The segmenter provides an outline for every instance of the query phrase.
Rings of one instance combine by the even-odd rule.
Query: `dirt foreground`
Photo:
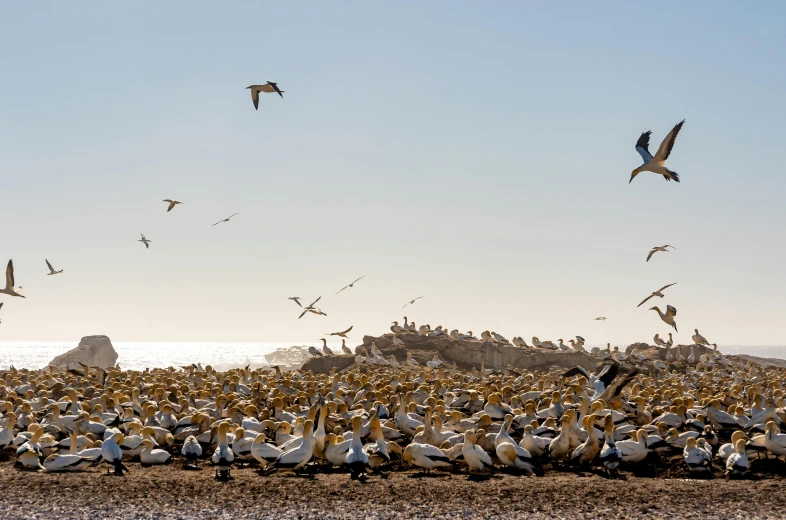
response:
[[[459,473],[435,473],[427,476],[416,470],[396,471],[383,476],[372,475],[364,482],[352,481],[344,472],[318,473],[308,478],[282,474],[262,478],[253,467],[233,469],[231,482],[218,483],[210,466],[198,471],[183,471],[179,463],[144,469],[137,463],[128,463],[131,472],[124,477],[106,476],[102,465],[79,473],[50,474],[20,470],[11,461],[0,463],[0,516],[5,519],[59,518],[84,519],[267,518],[573,518],[783,518],[786,510],[786,480],[781,477],[736,481],[718,478],[705,480],[642,478],[624,472],[619,479],[610,479],[595,473],[552,472],[543,477],[524,477],[500,472],[490,478],[478,479]]]

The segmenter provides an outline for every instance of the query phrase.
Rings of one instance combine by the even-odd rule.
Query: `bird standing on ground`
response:
[[[351,355],[353,352],[347,347],[345,343],[345,339],[342,339],[342,350],[344,353],[345,354]]]
[[[676,249],[675,247],[667,244],[668,245],[653,247],[649,253],[646,260],[648,262],[655,252],[669,252],[667,248],[672,247],[670,248]]]
[[[144,234],[140,234],[142,238],[139,240],[137,240],[145,244],[147,250],[148,247],[149,249],[149,243],[153,241],[147,240]]]
[[[335,355],[333,351],[327,346],[326,339],[324,338],[320,338],[323,343],[322,349],[324,354],[327,355]]]
[[[673,148],[675,140],[685,121],[684,119],[674,127],[664,139],[654,157],[650,153],[648,149],[651,131],[643,132],[637,142],[635,148],[642,158],[645,163],[632,171],[629,183],[640,173],[644,171],[648,171],[662,175],[668,181],[673,180],[680,183],[679,174],[666,168],[665,164]]]
[[[402,309],[409,305],[413,304],[419,299],[424,298],[424,296],[420,296],[406,303],[402,308]]]
[[[694,329],[695,333],[692,337],[693,342],[698,345],[704,345],[709,346],[709,342],[699,333],[698,329]]]
[[[356,283],[365,277],[366,275],[363,276],[355,280],[338,291],[336,294],[337,295],[345,289],[354,287],[355,282]]]
[[[50,270],[50,274],[49,272],[48,275],[54,275],[59,274],[63,272],[63,270],[55,271],[50,262],[46,259],[45,260],[45,261],[47,265]]]
[[[230,222],[230,219],[235,216],[239,214],[240,213],[235,213],[213,224],[211,227],[213,227],[221,223],[226,222]]]
[[[677,312],[676,308],[670,305],[667,305],[667,309],[664,314],[657,306],[648,309],[657,311],[661,319],[666,323],[674,328],[674,330],[678,332],[677,326],[674,317],[676,316]]]
[[[24,296],[18,293],[14,286],[15,285],[13,261],[9,260],[6,271],[6,286],[4,289],[0,289],[0,293],[9,295],[14,296],[25,298]]]
[[[164,199],[163,202],[165,202],[169,203],[168,206],[167,212],[170,212],[175,206],[179,204],[184,204],[181,202],[176,200],[170,199]]]
[[[277,83],[272,82],[268,81],[265,85],[252,85],[245,88],[251,90],[251,94],[252,100],[256,110],[258,110],[259,98],[259,92],[272,93],[277,93],[283,98],[283,91],[278,88]]]
[[[678,282],[674,282],[676,283],[669,284],[661,288],[654,292],[653,292],[647,297],[639,304],[636,306],[639,307],[647,301],[653,297],[656,296],[663,298],[664,296],[662,292],[662,291],[671,286],[675,285]]]

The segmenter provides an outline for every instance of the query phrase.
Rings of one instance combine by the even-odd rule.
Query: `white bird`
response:
[[[324,338],[320,338],[323,343],[322,350],[324,355],[335,355],[333,351],[327,346],[326,339]]]
[[[709,346],[709,344],[707,340],[699,333],[698,329],[694,329],[695,333],[692,337],[693,342],[696,344],[701,345],[705,345]]]
[[[163,202],[165,202],[169,203],[168,206],[167,212],[170,212],[175,206],[179,204],[184,204],[181,202],[176,200],[170,199],[164,199]]]
[[[730,476],[741,476],[747,473],[750,464],[746,452],[746,441],[743,439],[738,439],[735,445],[735,452],[728,457],[726,461],[726,469]]]
[[[180,453],[185,457],[186,461],[184,467],[196,467],[198,459],[202,454],[202,447],[194,436],[190,435],[185,440]]]
[[[416,303],[414,302],[422,298],[424,298],[424,296],[420,296],[406,303],[402,308],[402,309],[409,305]]]
[[[220,422],[218,432],[218,441],[216,449],[211,458],[212,462],[220,467],[216,471],[216,477],[224,480],[228,480],[230,476],[230,469],[231,465],[234,460],[234,454],[229,445],[227,433],[229,425],[229,422]]]
[[[451,467],[452,465],[447,455],[438,448],[429,444],[424,444],[412,442],[404,449],[403,458],[404,462],[409,462],[428,471],[438,467]]]
[[[256,110],[258,110],[259,98],[259,92],[270,93],[278,93],[283,99],[283,90],[278,89],[277,83],[268,81],[266,84],[260,85],[252,85],[245,88],[251,90],[251,94],[252,100]]]
[[[352,474],[352,479],[360,478],[364,473],[369,463],[369,459],[367,454],[364,450],[361,438],[362,417],[356,415],[352,419],[351,423],[353,435],[351,441],[350,446],[345,459],[345,464],[349,467]]]
[[[142,238],[139,240],[137,240],[143,243],[144,243],[145,247],[148,248],[149,248],[149,243],[151,242],[153,242],[148,239],[147,240],[144,234],[140,234]]]
[[[266,468],[269,464],[274,463],[283,452],[280,448],[271,443],[265,442],[266,438],[265,434],[261,433],[255,438],[251,448],[251,456],[261,464],[263,468]]]
[[[343,338],[347,338],[347,334],[353,329],[353,326],[350,326],[349,328],[343,331],[331,333],[327,333],[327,335],[334,336],[342,337]]]
[[[654,337],[654,343],[659,346],[664,347],[668,346],[666,345],[668,344],[659,337],[659,336],[660,335],[656,333]]]
[[[705,450],[698,447],[696,438],[692,437],[687,439],[685,447],[683,451],[683,457],[687,465],[690,472],[704,473],[711,471],[711,459],[709,454]]]
[[[477,470],[475,471],[493,470],[494,468],[489,454],[476,444],[478,438],[473,430],[467,430],[464,434],[464,439],[463,446],[461,451],[470,471]]]
[[[653,158],[648,149],[651,131],[643,132],[637,142],[635,148],[644,161],[643,165],[638,167],[632,171],[629,183],[640,173],[644,171],[648,171],[662,175],[668,181],[673,180],[680,183],[678,174],[666,168],[665,164],[673,148],[675,140],[685,121],[684,119],[674,127],[664,139]]]
[[[647,297],[639,304],[636,306],[639,307],[647,301],[653,297],[657,296],[663,298],[664,296],[662,292],[662,291],[671,286],[675,285],[678,282],[676,282],[667,285],[653,292]]]
[[[675,247],[667,244],[668,245],[660,246],[656,246],[652,248],[647,257],[647,263],[655,252],[669,252],[667,248],[672,247],[670,248],[676,249]]]
[[[240,213],[235,213],[215,223],[210,227],[212,227],[224,222],[230,222],[230,219],[235,216],[239,214]]]
[[[321,296],[305,307],[301,306],[303,308],[303,312],[300,315],[298,319],[302,318],[306,313],[311,312],[315,313],[316,314],[323,314],[320,309],[316,308],[315,304],[320,301],[321,297]]]
[[[337,295],[344,290],[348,288],[353,288],[355,283],[359,281],[365,277],[367,275],[363,275],[363,276],[355,280],[338,291],[336,294]]]
[[[63,270],[55,271],[50,262],[46,259],[45,260],[45,261],[47,265],[50,270],[50,274],[49,272],[48,275],[54,275],[59,274],[63,272]]]
[[[128,471],[128,468],[122,463],[123,452],[120,446],[124,440],[124,435],[119,432],[112,434],[109,438],[104,440],[101,447],[103,460],[109,465],[114,467],[115,475],[123,476],[123,470]]]
[[[6,286],[4,289],[0,289],[0,293],[25,298],[23,295],[19,294],[15,288],[13,260],[9,260],[6,271]]]
[[[171,459],[171,455],[166,451],[162,449],[155,449],[153,441],[149,439],[144,439],[142,442],[143,448],[139,455],[141,463],[144,465],[150,465],[165,464]]]
[[[285,470],[290,470],[297,471],[307,464],[313,456],[314,446],[313,430],[314,426],[312,420],[306,420],[303,426],[303,435],[302,440],[299,446],[284,452],[280,455],[272,465],[270,471]]]
[[[677,313],[677,309],[671,305],[667,305],[667,308],[665,314],[660,310],[658,306],[653,307],[648,309],[657,311],[662,321],[673,327],[675,331],[679,332],[678,331],[676,323],[674,319]]]

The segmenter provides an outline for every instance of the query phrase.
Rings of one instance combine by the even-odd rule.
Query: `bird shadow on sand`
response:
[[[421,472],[412,474],[407,477],[410,478],[418,478],[416,479],[425,478],[444,478],[450,475],[447,473],[435,473]]]
[[[470,474],[467,478],[468,481],[477,482],[483,482],[488,481],[494,479],[498,479],[502,477],[494,474]]]

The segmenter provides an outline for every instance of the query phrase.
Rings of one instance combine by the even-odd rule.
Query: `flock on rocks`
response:
[[[440,469],[486,476],[501,471],[524,475],[547,475],[552,471],[592,471],[612,476],[647,465],[695,475],[717,476],[725,469],[728,476],[744,476],[761,464],[780,464],[786,453],[786,435],[779,432],[786,418],[783,389],[786,371],[713,353],[692,362],[675,362],[661,370],[651,366],[644,372],[608,358],[592,373],[580,367],[547,371],[459,369],[437,359],[422,366],[410,357],[370,363],[366,359],[385,359],[374,346],[345,371],[319,374],[301,370],[282,373],[278,367],[251,370],[247,367],[222,372],[198,365],[139,371],[82,366],[78,369],[12,370],[0,372],[0,450],[25,470],[49,472],[86,471],[97,465],[117,475],[155,465],[173,463],[186,469],[210,468],[218,479],[229,480],[235,467],[256,466],[261,479],[286,470],[309,475],[329,471],[345,471],[354,479],[415,467],[424,472]],[[403,331],[393,339],[408,339]]]

